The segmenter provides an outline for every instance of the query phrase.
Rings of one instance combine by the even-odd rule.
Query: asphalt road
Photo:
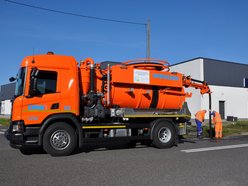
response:
[[[95,146],[68,157],[52,157],[46,153],[41,153],[30,155],[23,155],[18,150],[10,148],[0,130],[0,186],[11,185],[26,185],[24,186],[42,185],[105,185],[109,186],[114,185],[132,185],[136,186],[141,185],[188,185],[231,186],[248,185],[247,174],[248,176],[248,147],[225,149],[205,150],[201,152],[186,152],[181,150],[196,149],[206,147],[215,147],[242,144],[248,144],[248,136],[243,136],[224,139],[218,142],[206,139],[180,143],[179,145],[169,149],[157,149],[152,147],[140,146],[128,149],[124,148],[124,144],[110,144],[107,146],[114,149],[98,148]]]

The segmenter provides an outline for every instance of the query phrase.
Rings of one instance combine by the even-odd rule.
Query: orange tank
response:
[[[98,95],[102,94],[102,102],[105,107],[118,107],[123,108],[146,109],[152,108],[163,109],[181,109],[188,94],[184,92],[183,80],[183,76],[182,74],[169,71],[168,63],[163,61],[150,59],[148,60],[129,61],[125,63],[121,63],[108,68],[102,69],[100,68],[100,64],[95,65],[95,76],[94,81],[95,85],[94,90]],[[88,58],[80,65],[81,81],[84,97],[90,90],[90,66],[94,63]],[[107,77],[109,73],[109,81]]]
[[[112,67],[111,78],[112,76],[111,89],[111,100],[112,105],[117,105],[121,107],[127,108],[144,109],[152,108],[163,109],[181,109],[185,99],[185,94],[182,81],[182,74],[169,72],[167,64],[155,63],[151,61],[145,63],[125,63],[121,65],[117,65]]]

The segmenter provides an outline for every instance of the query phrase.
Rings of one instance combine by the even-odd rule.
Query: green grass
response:
[[[231,122],[223,122],[223,137],[227,136],[236,135],[246,132],[248,132],[248,121],[239,121],[235,123]],[[209,137],[209,125],[207,122],[205,127],[204,125],[203,128],[203,136],[205,137]],[[190,126],[189,129],[191,134],[194,133],[196,134],[196,126]],[[214,128],[213,129],[214,131]]]
[[[0,124],[4,126],[8,126],[10,121],[10,119],[2,118],[0,118]]]
[[[229,122],[227,123],[222,124],[224,125],[223,128],[223,135],[226,136],[235,134],[239,134],[244,132],[248,132],[248,121],[239,121],[236,123]]]

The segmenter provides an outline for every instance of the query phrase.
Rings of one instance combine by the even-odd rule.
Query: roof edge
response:
[[[201,59],[205,60],[209,60],[218,62],[229,63],[241,65],[246,65],[247,67],[247,64],[241,63],[231,61],[216,59],[204,57],[197,57],[195,58],[194,58],[184,61],[176,63],[172,65],[169,66],[173,66],[185,63],[190,62],[194,60]]]
[[[170,67],[173,66],[185,63],[190,62],[194,60],[201,59],[207,59],[209,58],[199,57],[195,57],[197,58],[193,58],[185,61],[180,62],[170,65]]]

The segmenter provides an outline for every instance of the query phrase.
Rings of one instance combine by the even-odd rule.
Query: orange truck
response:
[[[91,58],[88,58],[78,64],[74,58],[70,56],[56,55],[50,51],[47,54],[30,56],[26,57],[22,62],[17,77],[11,79],[16,81],[16,85],[15,96],[13,100],[11,120],[10,126],[5,135],[12,147],[20,149],[24,153],[37,147],[42,147],[45,151],[53,156],[62,156],[69,155],[78,148],[82,148],[86,143],[95,141],[102,142],[106,140],[129,140],[131,145],[139,141],[145,141],[158,148],[165,148],[170,147],[176,144],[178,140],[178,136],[185,133],[185,127],[191,116],[186,104],[185,99],[192,95],[184,91],[186,87],[193,87],[201,90],[201,94],[210,93],[208,85],[204,82],[195,81],[188,76],[175,72],[170,72],[168,63],[160,60],[144,59],[121,63],[105,62],[95,64]]]

